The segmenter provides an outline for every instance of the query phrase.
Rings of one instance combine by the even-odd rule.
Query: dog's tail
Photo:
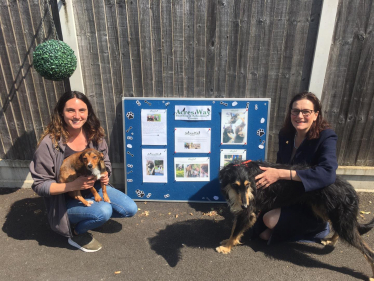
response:
[[[359,224],[358,227],[359,234],[362,235],[370,231],[374,226],[374,217],[369,223],[365,224]]]

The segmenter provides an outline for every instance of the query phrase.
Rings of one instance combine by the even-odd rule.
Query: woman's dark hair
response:
[[[55,107],[51,120],[46,129],[40,139],[39,144],[45,136],[49,134],[55,147],[58,148],[58,142],[61,138],[65,144],[69,137],[69,133],[67,129],[67,125],[64,120],[63,116],[63,112],[66,102],[71,99],[76,98],[82,101],[87,105],[88,113],[87,120],[83,126],[83,129],[86,135],[88,142],[92,141],[96,144],[100,142],[105,135],[103,128],[100,126],[100,122],[96,116],[94,112],[91,104],[87,97],[83,93],[76,91],[68,91],[61,96],[58,101]]]
[[[284,123],[280,133],[285,134],[295,134],[296,130],[292,124],[291,119],[291,110],[294,102],[301,100],[306,99],[313,103],[314,107],[314,112],[318,112],[318,116],[315,122],[314,121],[307,133],[306,138],[309,139],[314,139],[319,137],[321,131],[326,130],[324,129],[331,128],[327,121],[323,117],[322,110],[322,106],[320,101],[313,93],[309,92],[303,92],[295,95],[290,102],[288,108]]]

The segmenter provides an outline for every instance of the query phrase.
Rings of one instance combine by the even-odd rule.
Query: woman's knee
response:
[[[127,217],[131,217],[135,215],[137,213],[138,209],[138,208],[135,202],[131,200],[130,203],[129,201],[126,207],[126,215]]]
[[[97,215],[98,219],[99,220],[103,221],[107,221],[111,218],[113,209],[112,210],[112,206],[108,203],[104,202],[100,202],[98,208],[96,215]]]
[[[279,220],[280,216],[280,209],[274,209],[264,214],[263,219],[264,224],[270,229],[272,229],[275,227]]]

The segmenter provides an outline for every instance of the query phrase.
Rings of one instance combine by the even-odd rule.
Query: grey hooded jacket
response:
[[[65,194],[53,195],[50,194],[50,187],[52,183],[56,183],[59,175],[60,168],[64,159],[64,153],[66,145],[60,139],[58,148],[54,148],[50,135],[46,135],[43,139],[36,150],[32,161],[30,164],[30,172],[34,181],[32,187],[33,190],[40,196],[44,197],[49,224],[54,231],[66,237],[72,237],[72,233],[67,213],[65,198]],[[108,171],[108,176],[111,176],[111,164],[108,155],[108,147],[104,138],[96,147],[91,141],[89,144],[89,148],[94,148],[103,153],[104,155],[104,161]]]

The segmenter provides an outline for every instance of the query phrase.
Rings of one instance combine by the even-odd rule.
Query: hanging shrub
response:
[[[73,50],[65,43],[61,41],[51,39],[37,46],[33,54],[33,65],[37,72],[43,77],[47,79],[57,81],[62,80],[71,76],[74,72],[77,66],[77,59],[75,55]]]

